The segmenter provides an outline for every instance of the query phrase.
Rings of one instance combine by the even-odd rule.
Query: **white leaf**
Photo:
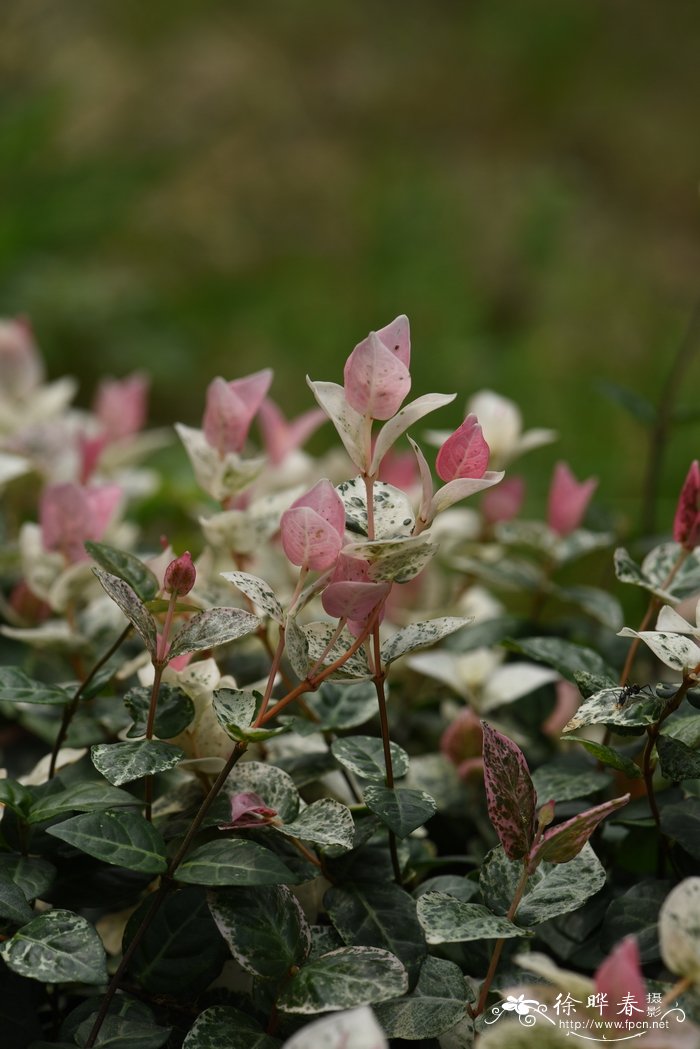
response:
[[[558,673],[552,669],[524,662],[513,662],[497,668],[485,684],[480,710],[486,712],[514,701],[559,678]]]
[[[687,669],[694,668],[700,664],[700,647],[688,638],[682,635],[657,631],[644,631],[638,632],[625,627],[617,636],[637,637],[643,641],[654,653],[661,662],[675,670],[683,672]]]
[[[264,613],[277,622],[281,624],[284,618],[282,608],[273,590],[267,582],[254,575],[239,571],[219,573],[235,586],[251,600],[257,608],[261,609]]]
[[[484,490],[503,480],[504,472],[486,471],[482,478],[457,478],[447,483],[438,490],[433,497],[430,508],[430,519],[460,500]]]
[[[303,1027],[282,1045],[282,1049],[388,1049],[388,1043],[369,1006],[363,1006],[358,1008],[332,1014]]]
[[[307,375],[307,382],[320,406],[333,423],[344,446],[354,464],[362,471],[365,466],[365,457],[362,438],[364,417],[347,403],[343,387],[331,382],[314,382]]]
[[[689,877],[678,884],[667,896],[661,908],[659,916],[659,939],[662,958],[668,968],[677,975],[691,979],[696,985],[700,980],[700,877]]]
[[[457,394],[444,394],[432,393],[420,397],[401,408],[394,417],[387,421],[380,431],[376,441],[370,472],[374,476],[378,471],[383,458],[399,437],[415,422],[431,412],[452,402]]]

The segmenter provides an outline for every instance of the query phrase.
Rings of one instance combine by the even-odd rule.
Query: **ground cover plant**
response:
[[[452,433],[439,430],[439,413],[456,393],[411,393],[410,325],[403,315],[357,343],[337,381],[307,379],[317,406],[291,421],[270,397],[272,371],[210,382],[200,428],[175,425],[199,490],[191,505],[174,508],[163,498],[161,549],[138,531],[138,503],[160,498],[164,480],[143,460],[169,436],[146,431],[148,381],[142,374],[101,382],[91,412],[72,410],[73,382],[48,382],[27,321],[0,325],[0,481],[3,491],[1,710],[5,776],[0,781],[0,934],[3,1046],[366,1049],[405,1045],[456,1049],[634,1039],[644,1046],[697,1046],[700,972],[700,612],[700,466],[692,460],[667,536],[640,544],[641,559],[583,522],[597,484],[560,461],[553,470],[545,521],[521,520],[524,485],[511,464],[555,439],[550,430],[524,430],[518,406],[490,391],[472,391],[462,424]],[[338,447],[316,460],[301,448],[322,423],[335,428]],[[189,518],[190,550],[173,550],[166,535],[174,511]],[[647,603],[628,626],[636,595]]]

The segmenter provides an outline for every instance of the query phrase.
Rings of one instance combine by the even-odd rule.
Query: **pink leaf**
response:
[[[483,740],[484,777],[489,817],[509,859],[519,859],[528,854],[533,844],[536,823],[535,819],[536,795],[523,753],[515,743],[482,720]]]
[[[469,414],[461,425],[444,443],[438,453],[436,461],[436,470],[441,479],[446,482],[459,478],[482,478],[486,470],[489,457],[489,447],[483,437],[482,430],[475,415]]]
[[[265,801],[255,792],[250,791],[237,793],[231,797],[231,821],[220,825],[220,829],[237,829],[253,827],[269,824],[277,817],[277,810],[266,805]]]
[[[391,588],[391,583],[357,582],[347,580],[329,584],[322,596],[322,604],[327,614],[335,618],[344,618],[355,623],[365,623],[380,603],[386,599]]]
[[[558,462],[555,467],[549,493],[548,506],[548,522],[550,529],[562,537],[568,535],[579,526],[598,483],[597,478],[591,478],[583,482],[578,482],[566,463]]]
[[[458,768],[459,776],[465,779],[476,772],[482,772],[483,768],[482,752],[483,748],[483,734],[480,719],[470,708],[464,708],[444,731],[440,740],[440,751]]]
[[[15,319],[0,320],[0,389],[6,397],[23,397],[40,385],[44,377],[43,364],[35,344],[30,323],[24,318],[20,317]]]
[[[48,486],[41,497],[39,515],[43,542],[46,550],[60,550],[69,562],[74,562],[88,558],[83,544],[87,539],[99,541],[114,515],[122,496],[121,487],[114,485],[107,485],[91,489],[72,483]]]
[[[520,512],[525,496],[525,483],[523,478],[519,476],[510,476],[501,481],[498,486],[486,492],[481,503],[481,508],[484,518],[491,524],[512,520]]]
[[[286,555],[293,564],[317,570],[325,570],[334,564],[342,548],[345,525],[345,513],[342,500],[329,480],[323,478],[309,491],[296,500],[282,516],[280,525],[282,544]]]
[[[619,943],[601,964],[593,976],[597,994],[606,995],[607,1003],[601,1015],[611,1018],[615,1017],[619,1018],[620,1003],[625,999],[642,1011],[641,1015],[646,1015],[646,985],[641,970],[641,964],[638,944],[635,936],[628,936]]]
[[[109,484],[85,489],[90,517],[90,529],[85,538],[98,541],[103,535],[115,516],[123,496],[121,487],[114,484]]]
[[[680,494],[674,519],[673,530],[674,541],[682,545],[688,550],[694,549],[700,541],[700,464],[695,459],[691,464]]]
[[[145,374],[137,372],[121,380],[105,379],[99,384],[94,403],[93,410],[101,425],[104,436],[110,441],[115,441],[129,436],[141,430],[146,422],[149,379]]]
[[[625,805],[630,800],[630,793],[621,797],[605,802],[547,830],[540,841],[532,851],[531,860],[538,862],[562,863],[571,861],[582,849],[600,822],[610,814]]]
[[[368,337],[356,346],[345,364],[344,373],[345,396],[351,407],[361,415],[382,420],[390,419],[398,410],[410,389],[411,381],[408,369],[399,356],[387,348],[376,333],[372,332]]]
[[[400,315],[376,333],[384,345],[399,358],[406,368],[410,368],[410,327],[408,317],[404,315]]]
[[[271,462],[276,465],[282,462],[290,453],[303,445],[306,441],[326,419],[325,413],[319,409],[311,409],[290,422],[287,421],[278,405],[268,397],[259,405],[258,420],[266,452]]]
[[[270,386],[273,373],[269,368],[235,381],[227,382],[220,377],[213,380],[208,389],[202,428],[207,442],[223,456],[227,452],[239,452],[245,443],[251,423],[261,404]]]

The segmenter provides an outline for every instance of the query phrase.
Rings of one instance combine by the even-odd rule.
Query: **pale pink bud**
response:
[[[121,489],[115,485],[107,485],[91,489],[72,483],[50,485],[41,496],[39,511],[42,538],[45,548],[62,552],[68,561],[73,562],[88,558],[83,544],[87,540],[99,540],[112,520],[122,496]]]
[[[93,410],[102,428],[103,433],[110,442],[122,439],[140,431],[146,423],[149,380],[145,374],[137,372],[121,380],[113,379],[105,379],[99,384],[95,398]]]
[[[558,462],[555,467],[549,493],[548,506],[548,522],[550,529],[562,537],[571,533],[579,526],[598,483],[597,478],[590,478],[583,482],[578,482],[565,462]]]
[[[343,544],[345,525],[345,513],[342,500],[329,480],[323,478],[309,491],[296,500],[282,516],[280,525],[282,544],[286,555],[292,564],[316,570],[329,569],[335,562]]]
[[[276,465],[282,462],[290,453],[303,445],[306,441],[327,418],[322,409],[311,409],[288,423],[278,405],[268,397],[259,406],[258,421],[266,452],[271,462]]]
[[[457,766],[460,777],[465,780],[476,774],[483,774],[482,750],[483,746],[483,734],[480,719],[470,708],[464,708],[460,712],[443,733],[440,740],[440,750],[453,764]]]
[[[170,562],[166,569],[164,577],[164,588],[167,593],[183,596],[190,592],[196,582],[196,570],[188,550],[179,557]]]
[[[694,460],[691,464],[680,494],[674,519],[673,530],[673,539],[688,550],[693,550],[700,541],[700,467],[698,460]]]
[[[39,385],[43,379],[43,365],[34,341],[31,326],[25,318],[17,318],[8,320],[0,320],[0,390],[8,397],[24,396]]]
[[[439,450],[436,461],[436,470],[442,481],[449,482],[458,478],[481,478],[486,471],[489,457],[489,447],[483,437],[482,430],[475,415],[470,414],[456,431],[450,435]]]
[[[264,800],[255,791],[239,792],[231,797],[231,821],[220,825],[220,829],[239,829],[260,826],[268,824],[278,817],[277,810],[267,805]]]
[[[519,476],[512,476],[506,478],[496,486],[487,490],[482,499],[481,507],[482,513],[486,521],[492,524],[512,520],[520,512],[525,496],[525,480]]]
[[[251,423],[267,393],[271,383],[273,374],[269,368],[246,377],[228,382],[221,378],[214,379],[207,389],[206,405],[203,420],[203,432],[208,443],[223,455],[228,452],[239,452],[245,443]]]
[[[380,420],[386,420],[395,415],[410,389],[411,381],[409,370],[410,356],[410,343],[407,317],[400,317],[379,332],[371,332],[368,337],[357,345],[346,361],[344,372],[344,386],[347,403],[359,413]]]
[[[619,1016],[620,1003],[626,995],[638,1009],[646,1010],[646,984],[642,973],[639,949],[636,938],[629,935],[619,943],[601,964],[593,976],[596,992],[607,997],[607,1009],[603,1009],[602,1016]]]

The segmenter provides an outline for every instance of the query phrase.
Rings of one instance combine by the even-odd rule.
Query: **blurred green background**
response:
[[[412,318],[414,391],[460,391],[435,425],[457,425],[466,396],[486,386],[518,400],[528,426],[554,426],[562,439],[522,462],[535,502],[543,500],[554,458],[568,458],[578,476],[600,476],[599,503],[622,518],[636,514],[645,456],[640,425],[599,391],[599,380],[627,385],[654,401],[692,314],[698,291],[700,4],[695,0],[456,0],[404,1],[116,0],[3,0],[0,39],[0,312],[30,314],[53,377],[68,371],[81,379],[80,403],[89,403],[98,375],[147,368],[154,377],[152,421],[198,423],[206,385],[216,373],[231,379],[271,363],[277,372],[273,393],[291,413],[311,405],[303,375],[339,381],[344,358],[358,340],[402,311]],[[690,459],[698,454],[698,425],[692,421],[674,431],[663,476],[663,525]],[[700,369],[695,353],[682,383],[680,403],[695,407]]]

